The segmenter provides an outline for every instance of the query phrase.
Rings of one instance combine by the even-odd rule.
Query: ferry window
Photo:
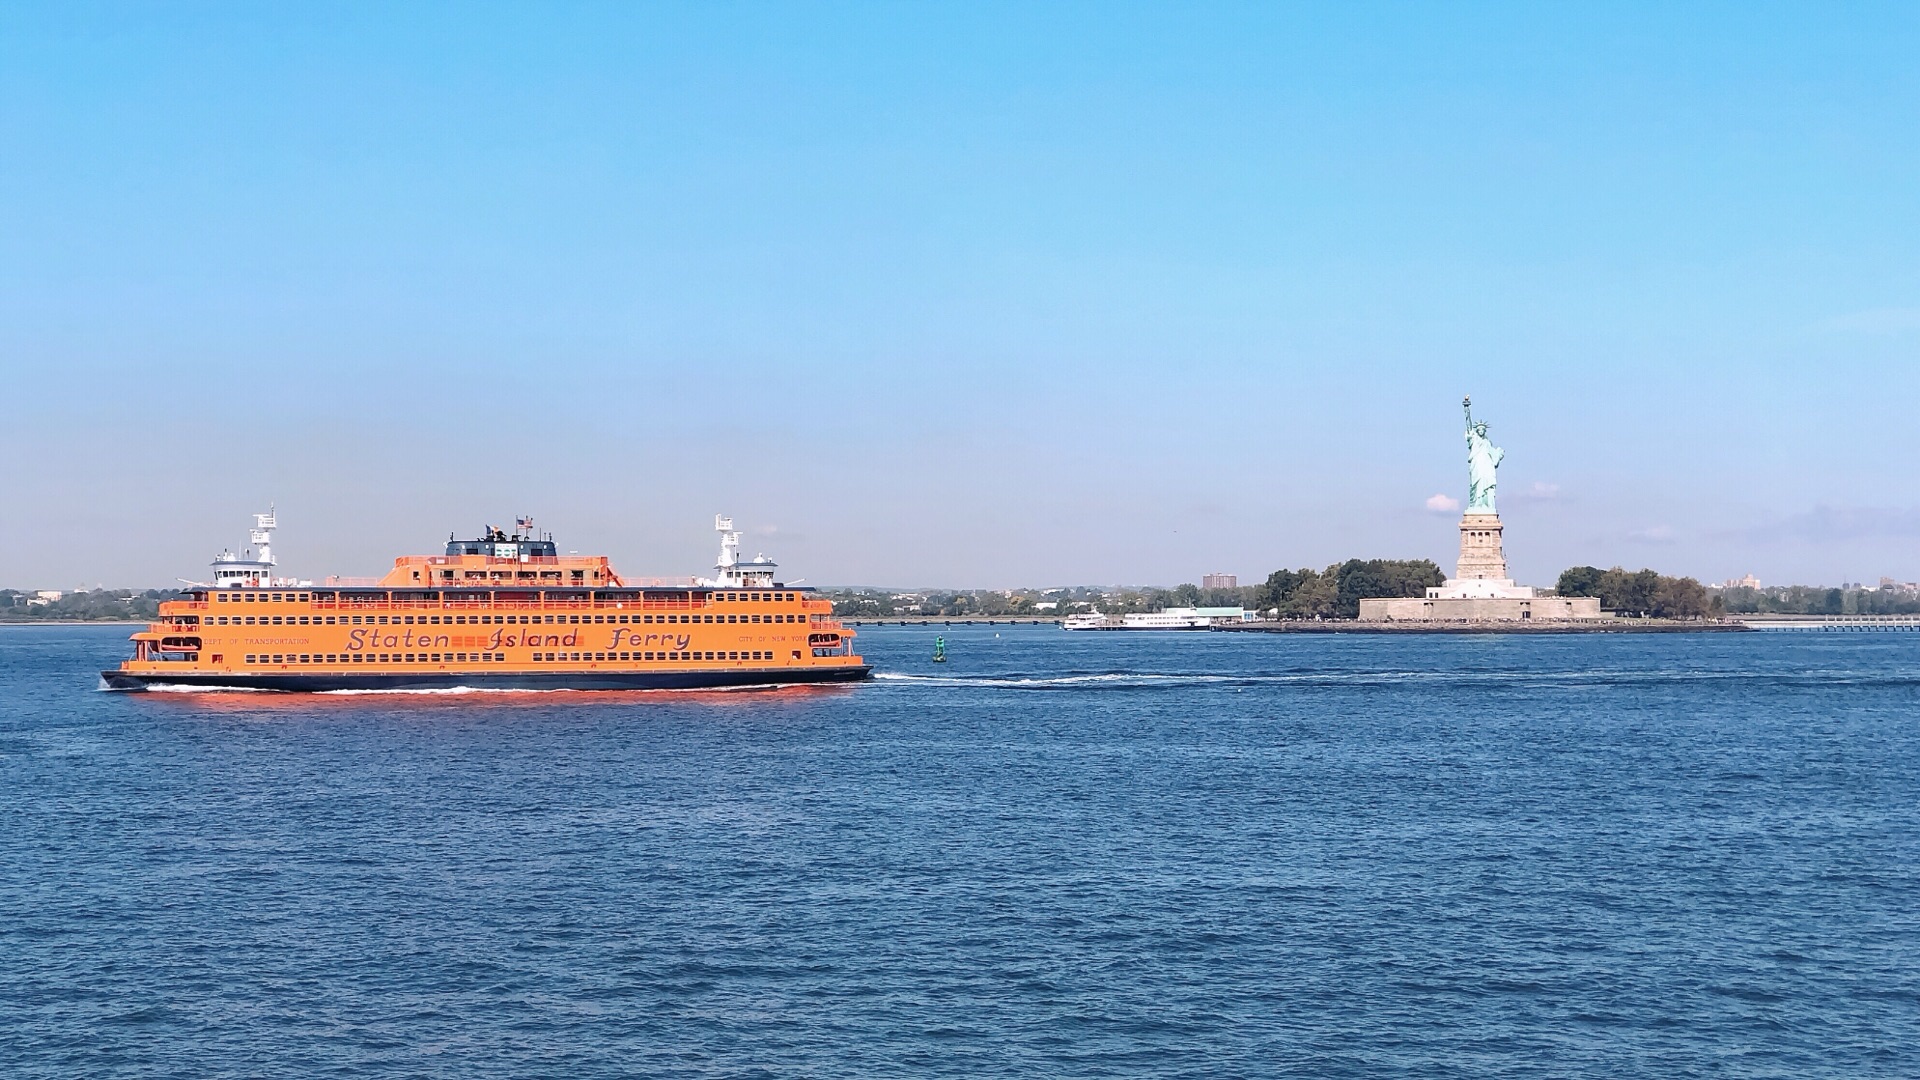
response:
[[[246,602],[255,602],[255,595],[248,593],[250,594],[243,594],[243,600]]]

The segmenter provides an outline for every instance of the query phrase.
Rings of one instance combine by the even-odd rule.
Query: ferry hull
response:
[[[497,690],[687,690],[855,682],[871,678],[871,665],[837,665],[833,667],[723,670],[518,672],[267,673],[211,672],[154,673],[111,670],[100,672],[105,689],[120,691],[187,688],[319,692],[350,690],[423,690],[469,688]]]

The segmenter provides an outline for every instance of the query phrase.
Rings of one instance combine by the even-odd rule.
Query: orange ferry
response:
[[[382,579],[356,584],[333,578],[322,585],[274,577],[270,541],[276,518],[257,514],[252,549],[243,556],[225,550],[214,561],[214,580],[160,606],[158,621],[132,636],[134,657],[101,674],[108,689],[203,687],[307,691],[458,688],[545,689],[685,689],[853,681],[868,678],[872,668],[851,650],[854,633],[832,618],[830,602],[774,580],[775,564],[762,556],[742,562],[730,518],[715,518],[723,546],[714,578],[636,582],[617,574],[604,556],[559,555],[551,536],[534,533],[531,519],[521,518],[512,534],[489,526],[478,540],[450,540],[443,556],[401,556]]]

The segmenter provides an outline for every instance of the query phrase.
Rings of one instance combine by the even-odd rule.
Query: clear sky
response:
[[[4,586],[155,585],[194,575],[270,501],[279,504],[283,565],[302,575],[377,573],[397,555],[530,512],[568,548],[611,554],[630,573],[687,574],[711,563],[715,511],[808,583],[978,586],[1180,581],[1368,556],[1454,559],[1456,516],[1426,503],[1466,495],[1459,399],[1469,392],[1507,455],[1499,487],[1511,562],[1523,582],[1543,584],[1574,562],[1801,582],[1920,577],[1920,13],[1913,4],[802,4],[87,5],[0,6],[0,368],[8,404]]]

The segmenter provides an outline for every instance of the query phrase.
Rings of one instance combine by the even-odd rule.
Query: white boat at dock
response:
[[[1242,607],[1174,607],[1150,613],[1111,614],[1095,612],[1067,616],[1061,623],[1064,630],[1152,631],[1191,630],[1207,630],[1216,625],[1248,621],[1248,614]]]

